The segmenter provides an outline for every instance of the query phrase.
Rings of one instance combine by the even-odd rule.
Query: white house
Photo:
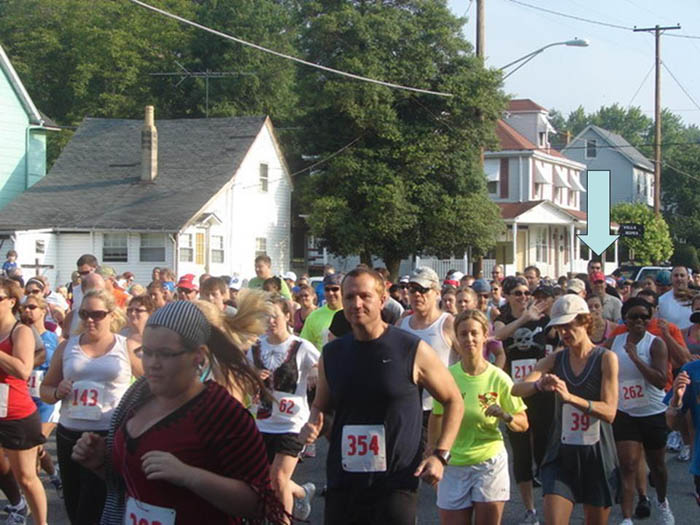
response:
[[[38,269],[54,283],[67,282],[80,254],[91,253],[120,272],[134,272],[137,282],[148,284],[153,266],[170,267],[178,276],[188,273],[201,274],[254,276],[254,257],[265,252],[273,259],[273,272],[288,270],[290,254],[290,210],[292,183],[269,117],[255,117],[161,120],[154,126],[152,107],[146,107],[146,121],[88,118],[84,120],[48,175],[0,211],[0,252],[14,246],[26,276]]]

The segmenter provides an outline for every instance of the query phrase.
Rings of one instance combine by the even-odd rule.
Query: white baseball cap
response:
[[[296,282],[297,278],[296,274],[293,271],[289,271],[283,274],[283,278],[286,280],[290,280]]]
[[[551,309],[551,319],[547,326],[553,326],[566,324],[571,322],[580,314],[588,314],[590,311],[586,302],[580,295],[574,294],[565,294],[555,301]]]

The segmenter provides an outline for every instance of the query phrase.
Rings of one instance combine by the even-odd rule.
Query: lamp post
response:
[[[540,48],[517,59],[503,66],[498,69],[503,70],[520,62],[523,62],[516,67],[516,68],[504,75],[504,79],[508,77],[522,67],[536,56],[538,55],[548,48],[561,45],[579,47],[585,47],[589,46],[589,41],[585,39],[581,39],[575,38],[575,39],[566,41],[551,43]]]

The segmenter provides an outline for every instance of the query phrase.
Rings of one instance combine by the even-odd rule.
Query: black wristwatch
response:
[[[439,449],[435,449],[433,453],[433,455],[437,457],[444,466],[447,466],[451,458],[451,454],[450,454],[449,450]]]

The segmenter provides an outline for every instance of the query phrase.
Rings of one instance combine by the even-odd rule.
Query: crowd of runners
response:
[[[391,283],[388,270],[361,265],[342,275],[329,266],[315,288],[308,276],[274,275],[269,256],[255,258],[256,277],[175,275],[168,268],[154,268],[151,283],[136,283],[132,272],[118,273],[89,254],[80,257],[70,283],[59,287],[42,275],[24,280],[11,250],[2,269],[0,289],[0,487],[7,500],[7,524],[49,523],[44,482],[61,496],[70,523],[148,525],[258,523],[288,524],[309,519],[312,505],[323,495],[325,524],[416,524],[420,483],[435,486],[435,505],[442,524],[499,524],[514,487],[526,508],[518,524],[568,524],[575,504],[583,505],[586,524],[608,524],[612,507],[620,505],[624,525],[652,516],[659,524],[675,523],[667,492],[667,449],[691,465],[688,485],[700,499],[700,281],[682,266],[638,282],[606,276],[600,261],[590,260],[587,273],[550,280],[535,265],[508,277],[498,264],[489,279],[453,271],[442,277],[423,266]],[[299,460],[325,462],[326,486],[319,487],[294,475]],[[544,517],[537,514],[534,487],[542,487]],[[43,447],[55,429],[56,459]],[[327,458],[317,454],[316,440],[328,440]]]

